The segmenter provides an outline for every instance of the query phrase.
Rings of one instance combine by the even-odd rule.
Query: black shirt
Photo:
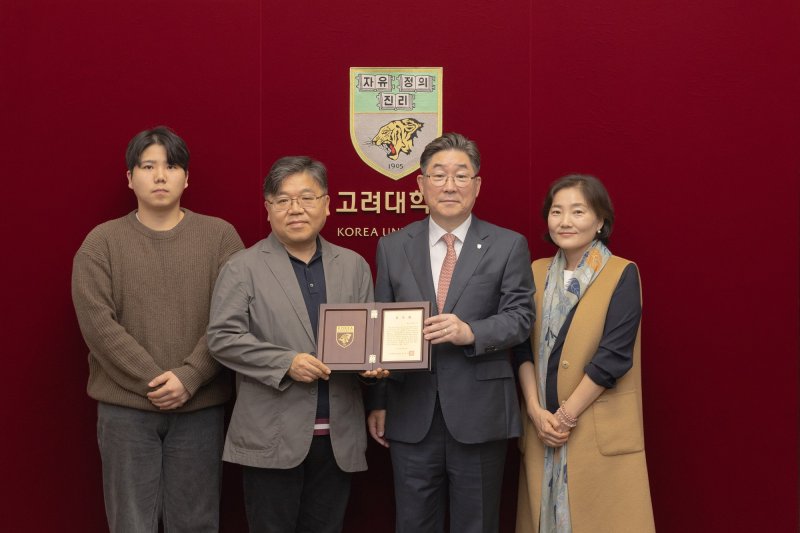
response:
[[[326,287],[320,242],[318,238],[316,252],[307,263],[288,254],[300,288],[316,341],[319,316],[319,305],[327,303],[326,294]],[[316,419],[329,419],[329,404],[328,381],[318,379]]]

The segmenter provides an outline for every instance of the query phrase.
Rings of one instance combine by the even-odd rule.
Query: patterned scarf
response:
[[[580,260],[571,280],[565,288],[564,281],[564,269],[566,262],[564,252],[559,250],[549,268],[546,276],[542,307],[542,326],[537,359],[537,371],[538,393],[540,405],[545,406],[546,384],[548,361],[559,332],[570,312],[599,274],[611,255],[607,247],[599,241],[594,240]],[[571,533],[572,529],[569,508],[567,485],[567,443],[558,450],[545,445],[545,454],[539,529],[540,533]]]

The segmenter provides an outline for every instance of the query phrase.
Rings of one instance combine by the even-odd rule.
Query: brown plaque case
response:
[[[399,310],[422,311],[420,330],[424,327],[422,323],[430,314],[430,301],[410,302],[349,304],[321,304],[318,327],[318,344],[317,357],[333,371],[365,371],[380,368],[388,370],[431,370],[430,343],[421,336],[420,347],[421,358],[407,361],[383,361],[382,349],[384,326],[383,318],[386,310]]]

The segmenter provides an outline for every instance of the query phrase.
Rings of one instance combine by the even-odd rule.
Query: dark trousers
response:
[[[113,533],[156,533],[160,515],[165,533],[216,533],[219,528],[219,508],[222,465],[221,458],[224,434],[223,429],[224,411],[222,405],[191,412],[152,412],[102,403],[98,404],[97,438],[102,460],[104,497],[109,529]]]
[[[314,436],[307,456],[299,466],[288,469],[272,469],[243,466],[244,495],[250,533],[337,533],[341,531],[350,490],[351,474],[341,470],[336,463],[329,436]]]
[[[455,440],[447,429],[438,402],[430,429],[422,442],[411,444],[392,441],[390,448],[394,475],[396,506],[396,533],[439,533],[444,530],[445,512],[449,502],[450,514],[450,531],[454,533],[493,533],[499,530],[499,508],[507,440],[503,440],[474,444],[464,444]]]

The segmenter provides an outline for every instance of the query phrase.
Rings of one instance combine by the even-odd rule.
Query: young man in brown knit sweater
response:
[[[233,227],[221,219],[196,214],[180,206],[181,195],[188,184],[189,152],[183,140],[165,126],[141,132],[130,141],[126,154],[128,185],[137,197],[138,209],[125,216],[97,226],[88,235],[74,258],[72,285],[73,299],[80,327],[90,351],[88,394],[98,401],[98,441],[103,467],[103,484],[107,517],[111,532],[157,532],[160,517],[166,532],[218,532],[224,405],[230,397],[230,382],[209,354],[205,335],[212,289],[221,265],[244,245]]]

